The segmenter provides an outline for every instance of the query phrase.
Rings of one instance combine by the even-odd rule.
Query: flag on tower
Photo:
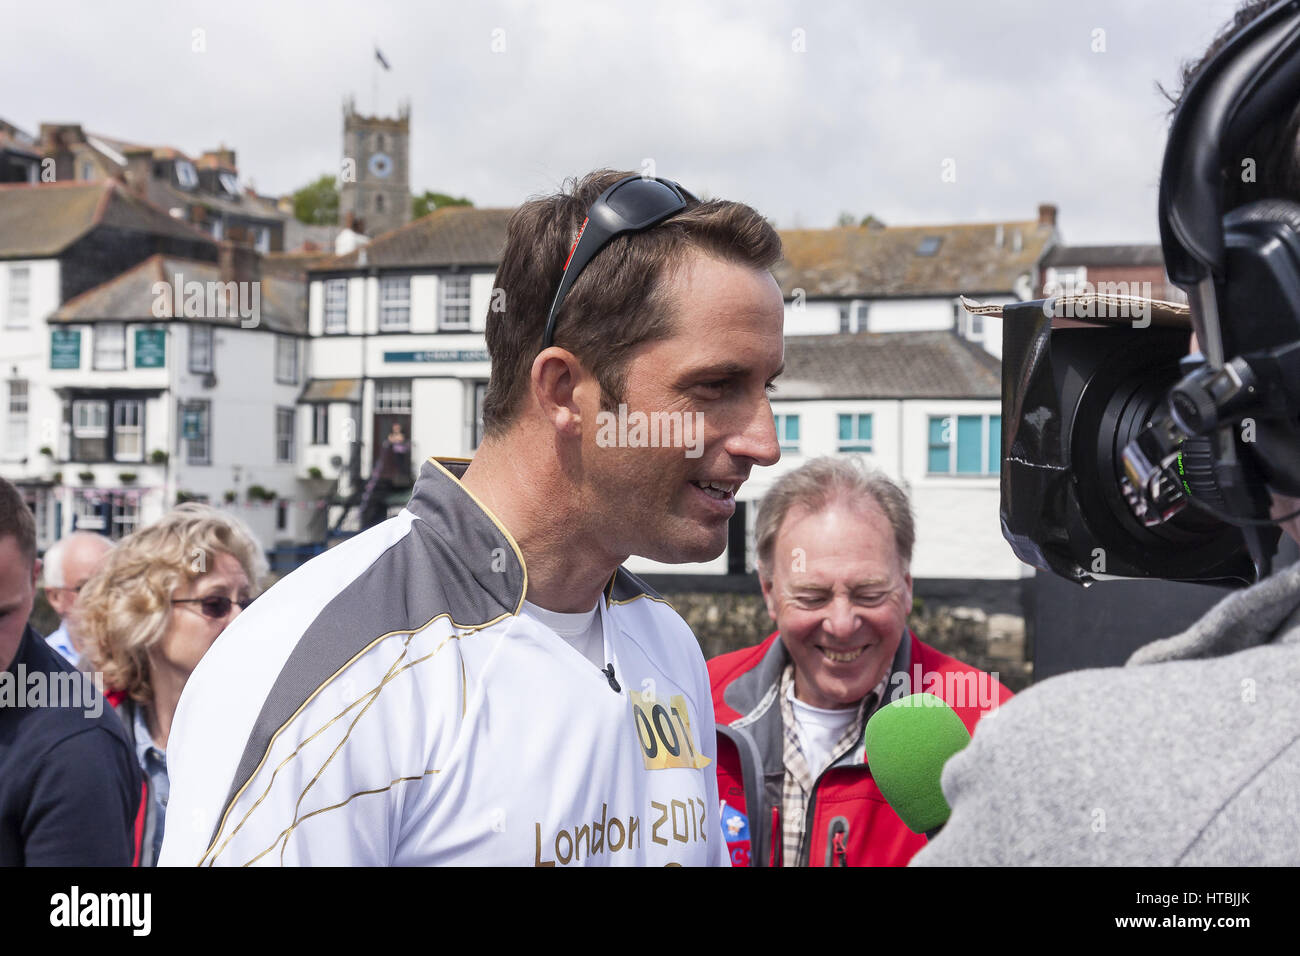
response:
[[[387,71],[391,70],[390,64],[385,58],[377,46],[375,46],[375,56],[377,60],[383,67]]]

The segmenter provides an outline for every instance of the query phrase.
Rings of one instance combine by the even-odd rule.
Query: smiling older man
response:
[[[909,831],[880,794],[866,762],[862,738],[866,720],[882,702],[922,690],[944,698],[972,731],[979,717],[1011,696],[995,677],[950,658],[918,640],[905,626],[912,607],[911,559],[915,533],[908,497],[896,484],[849,457],[816,459],[778,479],[760,504],[756,528],[760,581],[766,606],[779,629],[761,644],[715,658],[709,663],[716,718],[727,727],[718,755],[724,831],[732,847],[733,863],[768,865],[904,865],[925,843],[925,838]],[[745,789],[744,754],[754,754],[758,775],[751,775],[752,793]],[[755,842],[768,847],[762,860],[751,855]]]

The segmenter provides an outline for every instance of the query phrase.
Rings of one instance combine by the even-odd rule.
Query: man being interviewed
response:
[[[760,503],[756,525],[759,577],[767,609],[779,629],[761,644],[719,656],[709,662],[714,706],[726,740],[717,760],[725,831],[736,864],[787,865],[904,865],[926,842],[925,837],[911,832],[881,795],[867,764],[863,741],[865,723],[882,703],[916,693],[927,692],[946,700],[971,732],[979,718],[1011,696],[995,676],[955,660],[918,640],[905,625],[912,608],[911,562],[915,531],[908,497],[892,480],[848,457],[822,457],[778,478]],[[753,754],[754,772],[746,789],[745,754]],[[767,847],[762,860],[752,857],[755,843]]]
[[[773,464],[780,455],[767,393],[783,361],[783,298],[768,269],[780,258],[779,236],[752,208],[730,201],[699,202],[674,183],[602,170],[588,175],[564,192],[525,203],[511,218],[494,293],[506,309],[490,311],[485,336],[493,367],[484,407],[485,438],[474,459],[425,461],[407,509],[286,577],[231,625],[194,671],[172,729],[172,801],[163,864],[325,864],[727,865],[718,816],[713,714],[704,659],[687,624],[620,563],[633,553],[664,562],[704,562],[723,552],[737,488],[755,465]]]

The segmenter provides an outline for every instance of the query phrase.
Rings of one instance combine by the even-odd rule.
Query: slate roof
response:
[[[470,265],[497,266],[504,247],[508,220],[515,210],[511,208],[478,208],[462,206],[449,206],[438,209],[426,216],[376,237],[367,245],[346,254],[329,259],[312,268],[312,272],[344,271],[369,267],[389,268]]]
[[[124,273],[69,300],[48,319],[52,323],[75,323],[106,320],[129,321],[159,321],[152,311],[155,300],[154,284],[161,281],[171,287],[179,274],[183,289],[191,281],[203,282],[206,295],[207,283],[220,281],[219,267],[214,263],[154,255]],[[259,281],[259,328],[290,334],[306,335],[307,329],[305,280],[265,275]],[[179,316],[178,320],[240,327],[239,302],[227,306],[227,316]]]
[[[795,289],[802,289],[808,298],[877,298],[975,293],[1013,293],[1022,274],[1034,280],[1039,259],[1055,235],[1055,230],[1036,221],[1000,223],[781,230],[785,258],[772,270],[786,298],[792,298]],[[917,254],[926,239],[939,239],[933,255]],[[1015,249],[1015,235],[1020,234],[1020,249]],[[997,244],[1000,226],[1003,243]]]
[[[1110,267],[1160,267],[1164,265],[1161,245],[1157,244],[1139,245],[1059,245],[1050,250],[1042,263],[1044,267],[1067,266],[1079,266],[1099,268]]]
[[[951,330],[937,331],[788,336],[785,341],[785,371],[777,381],[773,400],[862,398],[874,399],[940,398],[945,399],[997,399],[1001,397],[999,360],[961,337]]]
[[[780,231],[785,258],[772,270],[787,300],[800,287],[808,297],[850,297],[873,298],[937,295],[1013,293],[1022,275],[1034,283],[1039,260],[1056,236],[1053,228],[1032,222],[888,227],[853,227]],[[364,268],[424,268],[452,265],[498,265],[505,241],[506,227],[513,208],[446,207],[376,238],[367,246],[313,265],[312,273],[340,272]],[[925,239],[939,239],[934,255],[919,255],[917,251]],[[1014,235],[1020,235],[1020,249],[1015,248]],[[1002,245],[996,241],[1001,226]]]
[[[95,228],[102,226],[124,230],[212,243],[211,237],[134,196],[112,179],[90,182],[82,182],[0,185],[0,259],[42,258],[55,256]]]

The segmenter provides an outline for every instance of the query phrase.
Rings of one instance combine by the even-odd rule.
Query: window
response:
[[[440,330],[467,330],[470,326],[470,277],[466,275],[447,275],[440,278],[439,286],[440,298],[439,326]]]
[[[329,279],[324,284],[324,333],[329,334],[345,333],[347,324],[347,311],[348,279]]]
[[[294,425],[295,409],[279,407],[276,411],[276,460],[280,463],[292,463],[294,459]]]
[[[224,235],[223,224],[223,219],[216,218],[211,221],[210,229],[213,239],[218,241],[222,240]]]
[[[90,161],[82,161],[81,166],[81,179],[87,181],[94,179],[95,167]]]
[[[873,452],[872,437],[872,414],[838,414],[838,437],[837,450],[841,452]]]
[[[971,314],[969,317],[969,335],[973,338],[982,338],[984,334],[984,316],[979,314]]]
[[[780,449],[783,454],[799,454],[799,416],[795,414],[778,414],[774,417]]]
[[[956,416],[931,416],[929,420],[928,472],[932,474],[968,474],[997,475],[1000,469],[1000,415],[960,415]]]
[[[30,266],[11,266],[8,272],[8,300],[5,325],[9,328],[28,328],[30,316]]]
[[[288,523],[288,502],[280,498],[276,503],[276,527],[277,531],[286,531]]]
[[[234,173],[222,172],[218,174],[218,182],[226,193],[233,197],[238,195],[239,190],[237,177]]]
[[[1086,267],[1062,268],[1060,266],[1046,269],[1045,284],[1045,295],[1070,295],[1078,292],[1086,280],[1087,272]]]
[[[107,459],[108,417],[109,403],[105,400],[94,400],[85,399],[72,401],[72,439],[71,458],[75,461],[103,461]]]
[[[178,183],[182,189],[191,190],[195,188],[198,184],[198,176],[192,164],[185,160],[178,160],[175,164],[175,170]]]
[[[410,298],[410,276],[400,277],[384,277],[380,279],[380,331],[409,330]]]
[[[327,445],[329,441],[328,433],[329,411],[329,404],[320,403],[311,406],[312,414],[312,435],[311,444],[316,445]]]
[[[104,531],[104,518],[101,509],[101,500],[98,493],[76,490],[74,494],[73,502],[74,518],[73,526],[75,530],[81,530]]]
[[[139,507],[138,500],[132,495],[118,494],[111,496],[110,515],[111,522],[109,534],[114,540],[119,539],[133,532],[137,528],[139,521]]]
[[[122,370],[126,368],[126,336],[124,323],[99,323],[94,328],[94,346],[92,367],[97,370]]]
[[[186,463],[193,465],[210,465],[211,442],[210,427],[210,402],[206,400],[195,400],[182,405],[182,439],[185,445]]]
[[[391,413],[406,414],[411,412],[411,384],[409,380],[388,380],[376,380],[375,412],[380,413]]]
[[[8,456],[21,458],[25,455],[28,438],[29,406],[29,388],[27,380],[14,380],[9,381],[8,396],[8,408],[6,438],[6,452]]]
[[[483,381],[473,382],[473,389],[472,406],[474,418],[471,424],[471,449],[477,449],[481,443],[484,435],[483,414],[483,405],[486,394],[488,382]]]
[[[123,399],[113,402],[113,459],[120,462],[143,462],[143,420],[144,414],[143,401],[138,399],[130,400]]]
[[[213,326],[199,325],[190,327],[189,332],[189,372],[194,373],[212,373],[214,369],[213,356],[214,349]]]
[[[942,242],[942,237],[929,236],[924,238],[918,246],[916,252],[918,256],[928,257],[936,255]]]
[[[853,333],[866,332],[868,328],[868,319],[870,308],[870,302],[857,300],[839,306],[839,332],[844,333]]]
[[[384,198],[383,194],[376,194],[375,199],[375,212],[384,212]]]
[[[270,253],[270,229],[267,227],[259,227],[256,231],[255,247],[256,251],[263,253]]]
[[[298,342],[296,338],[289,336],[276,336],[276,382],[294,385],[298,383]]]

